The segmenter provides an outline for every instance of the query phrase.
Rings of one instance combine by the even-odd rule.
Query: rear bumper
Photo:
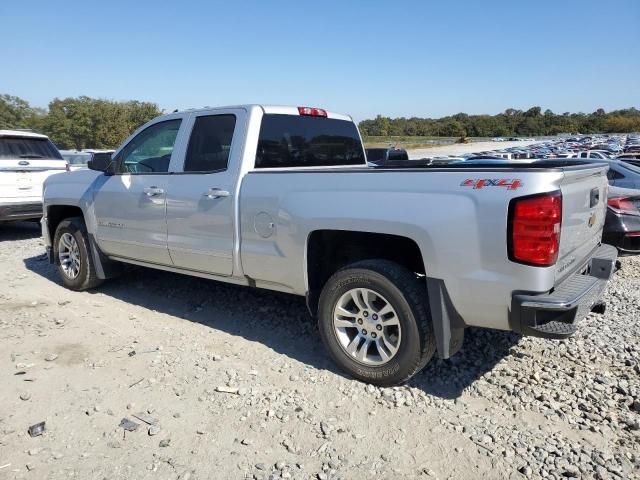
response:
[[[593,307],[598,304],[608,281],[614,271],[618,251],[610,245],[603,244],[595,252],[584,273],[576,273],[561,283],[550,293],[542,294],[514,293],[512,300],[512,306],[510,316],[510,323],[512,330],[527,335],[547,338],[562,339],[571,336],[577,329],[576,323],[589,314]]]
[[[21,220],[36,219],[42,217],[43,208],[41,202],[30,202],[26,203],[0,203],[0,222],[5,221],[16,221]]]

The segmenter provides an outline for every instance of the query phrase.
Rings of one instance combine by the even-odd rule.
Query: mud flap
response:
[[[434,332],[436,339],[438,357],[444,359],[448,358],[455,354],[462,346],[464,338],[465,323],[455,309],[448,294],[443,280],[434,278],[427,277],[427,288]]]
[[[97,277],[102,280],[116,277],[122,273],[123,269],[123,265],[119,262],[115,262],[107,258],[100,250],[92,234],[88,234],[91,253],[96,271]]]

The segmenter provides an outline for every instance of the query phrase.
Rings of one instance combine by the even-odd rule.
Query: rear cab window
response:
[[[184,172],[193,172],[208,173],[224,171],[228,168],[228,162],[236,121],[236,116],[232,114],[213,115],[197,117],[191,134],[184,166]]]
[[[389,151],[389,160],[400,161],[409,160],[408,155],[408,153],[404,150],[393,150]]]
[[[288,115],[284,114],[265,114],[262,120],[257,149],[255,167],[259,169],[264,168],[344,166],[365,166],[366,162],[363,147],[355,124],[351,121],[321,117]]]
[[[62,160],[62,156],[52,142],[46,138],[33,138],[17,136],[2,136],[0,139],[0,161],[5,160],[10,160],[23,159],[27,160],[32,159],[36,160],[43,159],[49,159]]]

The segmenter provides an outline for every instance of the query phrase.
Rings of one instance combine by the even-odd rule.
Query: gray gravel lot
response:
[[[47,263],[36,224],[0,225],[0,479],[247,479],[351,479],[380,478],[499,479],[549,478],[620,479],[640,478],[640,258],[625,258],[607,292],[608,310],[604,316],[592,315],[583,321],[576,337],[560,342],[521,337],[503,332],[468,329],[463,350],[449,361],[434,361],[407,386],[381,389],[346,378],[328,361],[301,298],[223,284],[140,268],[91,292],[76,293],[63,289],[52,266]],[[44,435],[30,438],[27,427],[46,420]],[[135,423],[129,433],[119,426],[124,418]]]

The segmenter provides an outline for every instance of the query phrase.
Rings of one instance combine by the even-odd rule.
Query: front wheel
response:
[[[97,276],[95,266],[90,252],[88,235],[84,221],[79,217],[73,217],[61,221],[56,230],[53,243],[54,254],[59,274],[65,287],[77,291],[93,288],[103,282]]]
[[[338,271],[329,279],[322,292],[319,304],[319,328],[323,343],[336,363],[344,370],[357,379],[381,386],[397,385],[406,381],[426,365],[435,352],[435,342],[425,286],[419,282],[414,274],[399,264],[385,260],[367,260],[350,265]]]

